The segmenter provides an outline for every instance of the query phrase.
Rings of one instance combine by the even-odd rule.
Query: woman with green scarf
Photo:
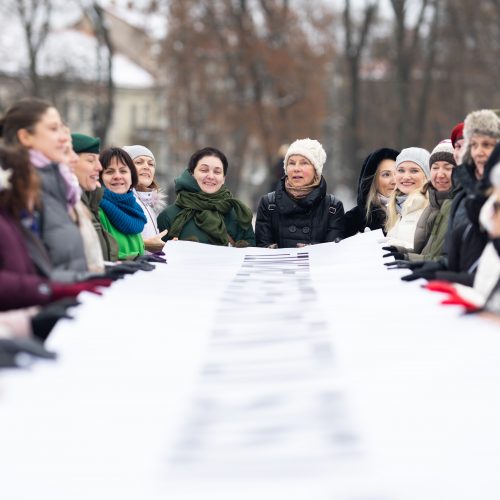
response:
[[[231,193],[224,184],[228,166],[228,162],[226,156],[216,148],[206,147],[194,153],[190,158],[188,168],[175,181],[176,201],[161,212],[158,217],[158,227],[161,232],[168,228],[168,234],[164,237],[165,241],[174,239],[187,240],[216,245],[241,247],[255,246],[255,236],[252,226],[252,211],[240,201],[234,198]]]

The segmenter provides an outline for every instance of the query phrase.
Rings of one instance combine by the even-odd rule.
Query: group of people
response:
[[[43,344],[57,320],[68,315],[68,309],[75,306],[80,291],[98,292],[126,274],[153,270],[156,264],[165,264],[163,249],[166,241],[179,239],[214,245],[244,247],[291,248],[341,240],[369,230],[382,229],[387,267],[412,270],[403,280],[426,278],[428,289],[446,294],[445,303],[461,304],[468,311],[488,311],[494,315],[500,314],[500,118],[491,110],[474,111],[430,152],[420,147],[409,147],[399,151],[386,147],[370,153],[360,169],[356,206],[344,214],[343,203],[330,193],[322,173],[327,155],[318,140],[300,138],[289,145],[283,160],[283,175],[273,191],[261,197],[254,227],[252,210],[232,195],[225,184],[229,163],[223,152],[213,147],[202,148],[192,155],[185,170],[175,181],[176,198],[169,206],[155,176],[156,162],[153,152],[142,144],[102,149],[99,138],[69,131],[52,103],[30,97],[12,105],[0,121],[0,321],[0,366],[15,366],[19,350],[50,357]]]

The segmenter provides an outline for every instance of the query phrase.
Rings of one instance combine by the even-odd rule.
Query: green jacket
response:
[[[243,229],[238,223],[234,209],[231,209],[224,217],[226,229],[229,235],[235,242],[242,241],[246,241],[250,247],[256,245],[254,230],[251,225],[248,229]],[[185,225],[180,235],[180,240],[190,240],[210,244],[208,235],[197,226],[192,218]],[[201,190],[197,182],[191,174],[186,169],[181,176],[175,179],[175,189],[176,193],[185,190],[191,192],[200,192]],[[162,231],[170,228],[175,218],[182,209],[175,204],[169,206],[160,213],[157,220],[159,230]],[[168,233],[163,239],[167,242],[170,238]]]
[[[102,225],[107,232],[109,232],[116,241],[119,249],[118,258],[121,260],[128,259],[132,259],[138,255],[144,255],[144,242],[141,234],[124,234],[118,231],[111,223],[103,210],[99,208],[99,215]]]
[[[409,261],[432,260],[438,260],[441,256],[448,227],[448,222],[452,203],[452,199],[446,199],[443,203],[436,218],[435,218],[431,233],[420,255],[419,254],[409,253]]]
[[[92,218],[92,223],[98,235],[101,248],[104,260],[113,262],[118,260],[118,255],[119,251],[117,242],[109,232],[105,230],[101,222],[99,212],[99,205],[102,198],[104,190],[101,187],[92,192],[84,191],[82,193],[81,199],[83,203],[90,211]]]

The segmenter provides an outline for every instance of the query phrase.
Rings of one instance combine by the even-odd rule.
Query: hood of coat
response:
[[[357,205],[361,207],[365,207],[368,194],[376,173],[378,167],[381,162],[386,159],[390,159],[395,161],[399,153],[398,151],[390,148],[381,148],[374,151],[369,155],[366,158],[363,163],[358,181]]]
[[[315,188],[304,198],[296,200],[292,199],[285,190],[285,177],[283,177],[279,183],[276,190],[276,199],[282,213],[290,213],[307,211],[319,204],[326,195],[327,191],[327,185],[325,180],[322,176],[321,178],[319,186]]]
[[[187,168],[180,176],[174,179],[175,192],[177,193],[181,191],[186,191],[195,193],[202,191],[198,184],[196,180]]]

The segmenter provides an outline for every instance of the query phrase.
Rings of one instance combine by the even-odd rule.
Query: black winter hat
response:
[[[381,148],[374,151],[367,156],[363,163],[358,182],[358,189],[357,202],[358,206],[364,207],[365,205],[367,196],[378,167],[381,162],[386,159],[390,159],[395,161],[400,152],[391,148]]]

